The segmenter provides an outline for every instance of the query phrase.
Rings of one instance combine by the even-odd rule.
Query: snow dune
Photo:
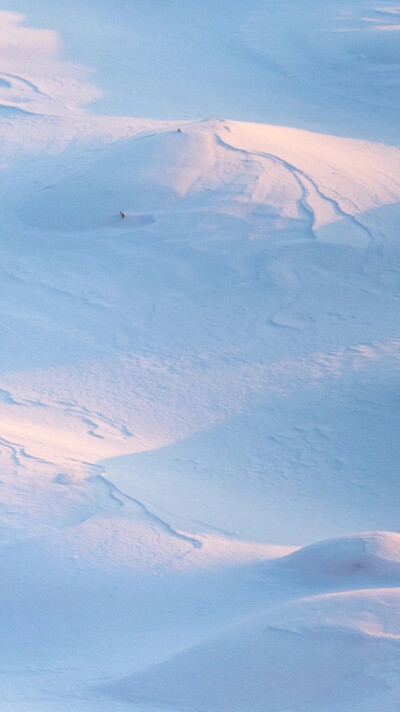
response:
[[[351,589],[363,574],[363,589],[307,596],[255,615],[200,644],[155,666],[105,686],[109,694],[137,704],[150,702],[163,708],[210,710],[271,710],[291,708],[329,710],[334,708],[372,710],[378,695],[380,705],[389,710],[396,710],[398,686],[386,682],[398,672],[400,564],[399,534],[379,533],[351,537],[307,547],[289,556],[297,573],[306,577],[316,574],[319,586],[346,584]],[[377,582],[383,574],[389,588],[377,588]]]
[[[400,188],[398,44],[399,4],[335,1],[328,9],[315,2],[210,2],[58,2],[12,0],[0,9],[0,100],[2,267],[0,405],[1,433],[0,588],[3,697],[7,712],[117,712],[121,710],[237,712],[397,712],[399,693],[399,593],[400,587],[398,389],[400,354],[398,307]]]

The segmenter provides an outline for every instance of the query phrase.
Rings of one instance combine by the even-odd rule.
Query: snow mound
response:
[[[394,586],[309,595],[309,588],[303,598],[289,600],[282,605],[269,607],[263,613],[250,616],[169,659],[100,687],[102,693],[135,704],[146,704],[206,712],[274,712],[278,709],[300,708],[327,711],[336,703],[339,709],[366,710],[369,696],[378,698],[382,708],[395,711],[396,693],[389,683],[393,673],[393,655],[400,641],[400,587]],[[337,589],[337,581],[332,581],[332,574],[346,582],[348,573],[363,571],[375,576],[400,577],[400,534],[389,532],[368,532],[322,542],[299,550],[280,560],[305,573],[324,575]],[[282,598],[288,597],[288,589],[282,586]]]
[[[400,640],[400,588],[387,588],[369,589],[326,594],[304,598],[281,607],[274,612],[269,624],[274,628],[295,633],[303,633],[307,631],[319,631],[348,633],[355,632],[376,638]]]
[[[347,577],[353,575],[366,575],[392,578],[400,578],[400,534],[391,532],[367,532],[316,543],[305,547],[291,554],[283,560],[285,565],[300,572],[306,576],[321,576]]]
[[[365,703],[369,695],[380,695],[381,709],[396,710],[390,686],[383,685],[393,658],[393,646],[397,646],[400,629],[399,603],[400,589],[383,589],[313,597],[290,603],[229,628],[224,633],[148,669],[116,681],[102,691],[129,702],[169,706],[175,709],[195,709],[199,712],[262,712],[296,708],[324,711],[334,709],[329,705],[340,704],[337,709],[365,710]]]
[[[88,163],[78,171],[72,171],[70,175],[40,189],[18,209],[19,218],[36,228],[65,230],[80,230],[104,227],[121,226],[120,210],[126,212],[128,218],[139,224],[152,221],[152,212],[166,209],[177,199],[188,193],[202,173],[210,169],[214,161],[214,145],[212,137],[204,131],[180,132],[173,130],[121,141],[105,150],[100,157]]]

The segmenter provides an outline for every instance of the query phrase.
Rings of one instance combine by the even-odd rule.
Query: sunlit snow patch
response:
[[[25,16],[12,12],[0,11],[0,116],[2,107],[12,107],[29,113],[59,115],[93,101],[100,96],[99,90],[88,82],[88,70],[62,59],[62,47],[60,39],[55,31],[29,28],[24,25]]]

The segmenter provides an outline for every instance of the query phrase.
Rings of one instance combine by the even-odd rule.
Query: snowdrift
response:
[[[335,586],[348,586],[349,572],[359,571],[362,566],[369,576],[365,589],[306,597],[274,608],[227,629],[224,633],[150,668],[102,687],[106,693],[136,705],[144,703],[173,709],[222,710],[268,711],[291,708],[329,710],[336,704],[342,709],[366,710],[371,696],[388,710],[395,709],[395,693],[384,679],[392,674],[392,665],[399,653],[400,629],[400,588],[374,588],[382,576],[400,581],[400,535],[386,532],[352,536],[333,541],[327,541],[299,550],[285,559],[306,576],[313,574],[328,587],[335,574]]]

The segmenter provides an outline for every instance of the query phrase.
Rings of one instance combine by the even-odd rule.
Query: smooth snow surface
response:
[[[71,0],[10,0],[0,6],[0,130],[1,248],[0,492],[1,707],[8,712],[365,712],[398,712],[400,695],[400,564],[399,491],[400,265],[400,4],[362,0],[247,1]]]

